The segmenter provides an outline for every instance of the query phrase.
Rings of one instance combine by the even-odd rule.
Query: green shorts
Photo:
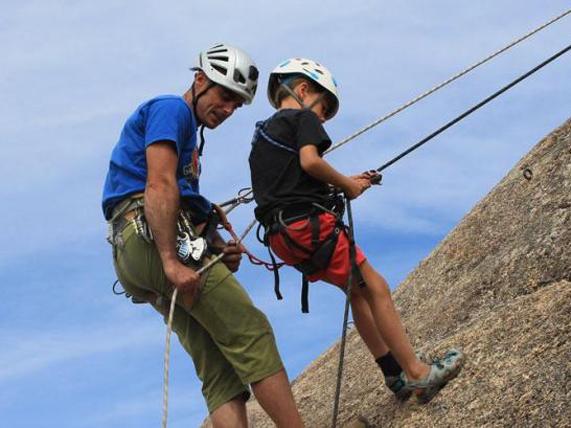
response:
[[[217,263],[203,275],[203,283],[200,298],[189,308],[184,308],[178,298],[173,320],[173,330],[178,336],[181,344],[193,359],[196,371],[203,384],[202,390],[210,413],[236,396],[249,397],[249,384],[263,379],[280,371],[283,367],[276,345],[272,329],[265,315],[255,307],[246,292],[223,263]],[[128,224],[119,235],[114,250],[114,265],[119,280],[126,291],[136,297],[146,298],[150,291],[163,297],[163,303],[152,305],[163,315],[167,314],[173,289],[165,277],[158,251],[153,243],[148,243],[136,234],[133,224]]]

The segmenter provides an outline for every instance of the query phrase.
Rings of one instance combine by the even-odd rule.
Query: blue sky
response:
[[[3,427],[155,427],[160,425],[164,326],[159,316],[147,307],[134,305],[110,292],[114,276],[99,199],[110,153],[126,117],[145,99],[164,93],[182,94],[193,77],[188,70],[201,49],[222,40],[250,51],[262,72],[261,91],[252,106],[243,108],[207,138],[202,183],[203,192],[216,202],[228,199],[249,182],[247,158],[254,121],[272,114],[263,90],[270,70],[285,58],[298,55],[316,59],[330,68],[340,85],[341,110],[327,128],[336,142],[569,7],[569,1],[484,0],[479,2],[435,1],[290,2],[277,5],[259,0],[244,3],[163,1],[28,1],[4,4],[0,28],[0,76],[2,145],[0,195],[2,201],[0,245],[0,281],[4,292],[0,304],[0,411]],[[354,204],[357,240],[391,285],[395,287],[539,139],[568,118],[571,111],[571,57],[567,55],[387,171],[384,185],[369,192]],[[329,160],[342,171],[352,173],[375,167],[571,42],[570,17],[330,155]],[[238,277],[273,324],[286,367],[292,378],[339,337],[344,296],[322,283],[312,288],[310,315],[299,313],[299,276],[290,270],[282,273],[285,301],[277,302],[272,293],[272,275],[244,263]],[[171,374],[170,427],[198,426],[206,412],[191,362],[174,338]],[[252,218],[252,206],[238,208],[230,219],[240,231]],[[255,253],[266,254],[252,236],[246,243]]]

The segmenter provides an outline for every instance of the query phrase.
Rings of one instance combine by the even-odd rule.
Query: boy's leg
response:
[[[385,384],[395,395],[398,400],[404,401],[410,397],[411,392],[404,388],[404,382],[399,378],[402,372],[402,368],[396,360],[388,347],[383,340],[375,321],[368,303],[362,295],[362,288],[355,284],[352,289],[351,300],[354,321],[358,331],[382,372],[385,379]]]
[[[384,342],[380,333],[376,325],[368,303],[362,295],[361,291],[356,284],[352,289],[351,302],[352,312],[355,325],[361,337],[374,358],[376,359],[389,352],[389,348]]]
[[[408,379],[421,379],[427,376],[430,370],[429,366],[420,361],[417,357],[413,349],[394,305],[388,285],[382,276],[374,270],[368,261],[364,261],[359,267],[364,280],[367,286],[357,291],[368,303],[377,328],[384,342],[388,347],[404,371]]]

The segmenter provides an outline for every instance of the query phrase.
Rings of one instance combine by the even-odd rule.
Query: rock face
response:
[[[355,330],[349,333],[338,426],[348,426],[362,414],[373,427],[484,427],[506,426],[571,427],[571,119],[537,145],[511,171],[461,222],[397,289],[393,296],[416,348],[434,355],[440,355],[451,346],[462,347],[467,357],[463,371],[427,405],[419,405],[413,400],[399,405],[384,387],[380,372]],[[293,391],[307,427],[330,427],[339,347],[338,343],[317,359],[294,381]],[[252,427],[274,426],[255,402],[250,402],[249,411]]]

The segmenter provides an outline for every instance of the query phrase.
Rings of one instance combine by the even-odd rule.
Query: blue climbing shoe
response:
[[[408,381],[404,372],[400,374],[400,378],[403,384],[402,388],[410,393],[415,392],[419,402],[424,404],[429,402],[449,381],[458,375],[462,367],[464,356],[462,352],[455,349],[451,349],[441,359],[436,359],[432,362],[429,374],[425,379],[420,380]]]

